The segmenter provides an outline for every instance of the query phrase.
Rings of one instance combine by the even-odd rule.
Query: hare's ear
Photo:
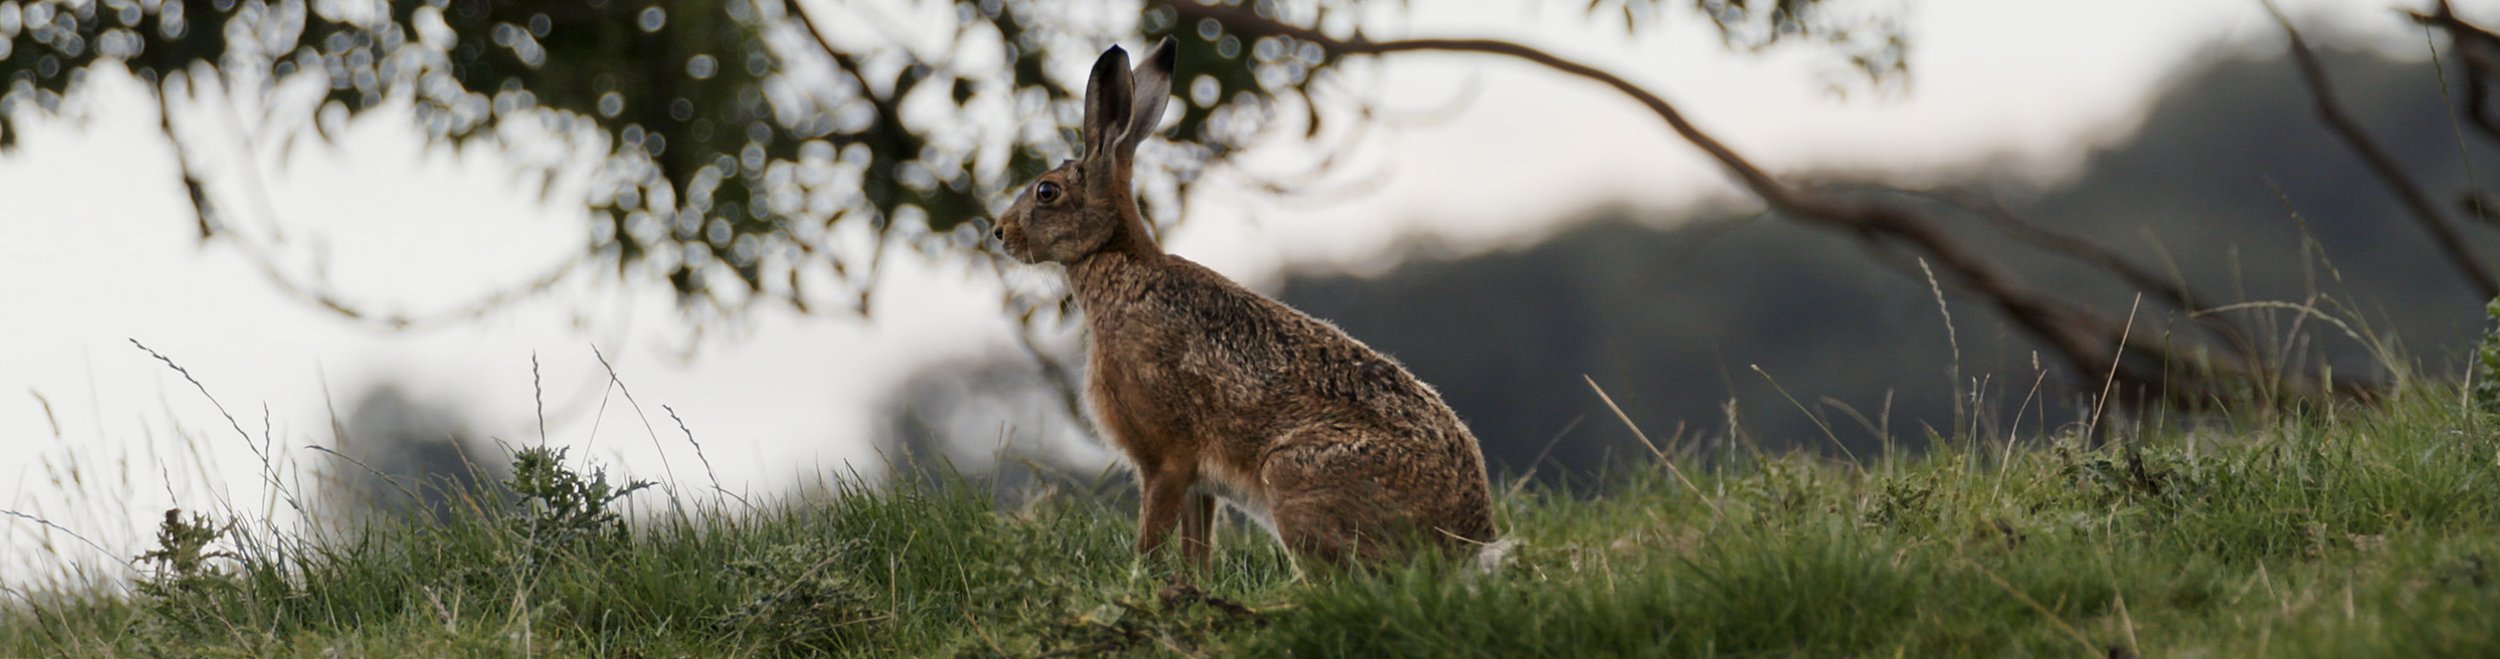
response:
[[[1166,37],[1151,50],[1134,70],[1133,107],[1127,126],[1115,147],[1117,153],[1124,159],[1133,155],[1137,146],[1156,129],[1166,109],[1171,88],[1171,81],[1177,57],[1177,48],[1172,38]]]
[[[1112,163],[1114,148],[1126,130],[1132,109],[1132,81],[1128,69],[1126,52],[1117,45],[1103,53],[1093,67],[1086,88],[1082,128],[1086,149],[1083,160],[1090,164],[1099,161],[1104,164]]]

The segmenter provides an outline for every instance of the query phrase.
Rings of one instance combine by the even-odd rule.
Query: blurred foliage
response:
[[[1167,223],[1203,170],[1260,137],[1277,109],[1301,110],[1307,135],[1318,135],[1324,104],[1307,102],[1314,81],[1339,60],[1319,45],[1274,35],[1247,37],[1217,20],[1182,21],[1177,7],[1160,1],[1102,9],[1033,0],[793,4],[790,0],[0,0],[0,153],[8,150],[28,113],[57,115],[93,68],[123,66],[154,88],[174,143],[180,91],[210,90],[259,100],[255,128],[326,137],[370,110],[406,107],[425,136],[461,149],[481,144],[513,155],[517,176],[554,195],[566,173],[587,173],[591,182],[579,199],[592,221],[586,255],[626,277],[661,276],[686,298],[735,306],[761,298],[799,304],[853,295],[864,313],[878,252],[898,227],[920,249],[965,249],[977,244],[979,219],[1023,179],[1068,156],[1081,98],[1083,64],[1107,42],[1176,36],[1182,49],[1175,126],[1140,158],[1140,178]],[[1807,37],[1845,44],[1849,32],[1819,0],[1595,0],[1589,9],[1620,8],[1638,31],[1678,8],[1703,13],[1736,48],[1755,49]],[[1244,7],[1256,16],[1340,35],[1394,14],[1347,0],[1256,1]],[[208,168],[185,161],[183,173],[207,236],[224,227]],[[854,224],[872,228],[877,241],[864,246],[836,239],[836,228]],[[316,103],[287,103],[291,86],[326,90]],[[1869,71],[1900,69],[1897,35],[1889,58]]]
[[[1628,35],[1654,29],[1681,10],[1689,10],[1712,22],[1727,49],[1756,53],[1787,45],[1809,45],[1822,48],[1845,60],[1855,73],[1880,88],[1896,88],[1907,82],[1910,41],[1901,20],[1904,10],[1899,1],[1886,3],[1869,0],[1589,0],[1585,10],[1594,19],[1617,17]]]
[[[1788,43],[1814,43],[1834,50],[1860,72],[1880,84],[1907,79],[1909,40],[1897,17],[1898,10],[1869,10],[1864,2],[1821,0],[1690,0],[1694,6],[1716,24],[1727,47],[1757,51]],[[1592,0],[1593,7],[1610,0]],[[1628,5],[1639,0],[1619,0]]]

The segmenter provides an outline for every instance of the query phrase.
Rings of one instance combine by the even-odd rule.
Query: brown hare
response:
[[[1034,179],[997,220],[995,236],[1011,256],[1024,261],[1062,263],[1090,334],[1085,393],[1096,423],[1137,472],[1143,501],[1136,549],[1142,557],[1164,546],[1177,525],[1183,554],[1194,567],[1207,565],[1215,495],[1259,518],[1299,561],[1369,565],[1404,554],[1418,544],[1452,553],[1484,547],[1477,560],[1499,560],[1485,469],[1476,439],[1435,391],[1395,362],[1329,324],[1247,289],[1196,263],[1164,252],[1149,234],[1132,191],[1131,166],[1136,147],[1155,129],[1165,109],[1176,55],[1167,38],[1131,73],[1125,51],[1113,46],[1092,66],[1083,112],[1084,154]]]

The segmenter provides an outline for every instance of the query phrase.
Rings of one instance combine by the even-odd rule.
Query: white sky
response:
[[[187,366],[256,439],[267,432],[284,468],[327,460],[302,446],[331,444],[328,416],[374,383],[394,382],[417,398],[464,410],[493,438],[537,440],[530,356],[543,363],[551,438],[644,477],[674,476],[690,492],[704,488],[692,452],[659,405],[682,414],[729,489],[767,493],[880,464],[869,443],[889,387],[926,364],[1011,353],[995,282],[980,269],[891,250],[874,323],[765,307],[734,330],[695,338],[677,318],[663,286],[622,287],[598,274],[472,324],[405,334],[366,329],[281,294],[225,240],[200,245],[152,106],[128,75],[106,75],[77,103],[92,111],[80,121],[21,121],[20,147],[0,163],[0,453],[0,508],[46,517],[130,557],[166,507],[282,510],[262,485],[260,460],[190,384],[126,342],[135,337]],[[1676,102],[1695,120],[1773,171],[1851,169],[1918,181],[2001,167],[2048,185],[2076,173],[2091,149],[2123,141],[2159,84],[2206,47],[2278,49],[2280,38],[2254,0],[1927,0],[1911,4],[1915,85],[1906,98],[1834,100],[1818,83],[1829,62],[1807,57],[1731,58],[1697,20],[1638,40],[1548,3],[1418,1],[1410,35],[1504,35],[1611,68]],[[1239,192],[1237,176],[1207,184],[1167,247],[1256,286],[1272,286],[1285,267],[1372,272],[1392,265],[1401,246],[1421,237],[1469,252],[1547,236],[1573,210],[1611,203],[1667,208],[1740,200],[1721,174],[1630,102],[1595,86],[1484,58],[1419,56],[1393,60],[1373,76],[1389,106],[1427,112],[1473,88],[1454,117],[1401,127],[1362,145],[1339,179],[1382,174],[1376,193],[1281,201]],[[491,154],[430,151],[386,120],[361,123],[337,148],[305,145],[282,167],[269,146],[258,150],[271,199],[223,194],[246,217],[236,222],[295,258],[325,252],[329,282],[360,305],[419,310],[455,304],[532,277],[576,251],[587,229],[573,209],[539,204],[536,188],[501,177]],[[2421,33],[2374,0],[2284,0],[2318,40],[2420,45]],[[0,580],[56,574],[59,555],[106,566],[78,542],[17,518],[0,518]],[[659,432],[647,433],[620,396],[596,416],[605,377],[587,346],[595,341],[617,366]],[[1259,171],[1298,172],[1309,153],[1280,147],[1248,164]],[[206,148],[201,167],[214,178],[236,170],[237,148]],[[2468,14],[2500,21],[2500,2],[2464,3]],[[181,120],[220,141],[215,114]]]

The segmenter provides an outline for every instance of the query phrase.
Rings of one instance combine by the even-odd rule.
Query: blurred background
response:
[[[2258,399],[2306,404],[2365,398],[2416,377],[2461,377],[2494,291],[2495,227],[2477,186],[2499,171],[2499,2],[2256,0],[1772,0],[1065,2],[869,0],[0,1],[0,450],[0,574],[13,579],[126,561],[168,507],[229,510],[282,525],[327,506],[404,510],[448,504],[393,484],[495,479],[507,447],[546,443],[683,492],[799,493],[936,463],[1004,481],[1101,474],[1111,461],[1072,406],[1082,338],[1057,270],[998,259],[978,239],[1020,182],[1071,155],[1086,65],[1109,44],[1141,49],[1168,35],[1183,48],[1165,131],[1139,155],[1144,204],[1166,248],[1338,324],[1435,384],[1482,440],[1496,478],[1583,483],[1612,456],[1648,453],[1625,420],[1677,451],[1798,450],[1845,457],[2076,433],[2106,396],[2137,419],[2184,419]]]

